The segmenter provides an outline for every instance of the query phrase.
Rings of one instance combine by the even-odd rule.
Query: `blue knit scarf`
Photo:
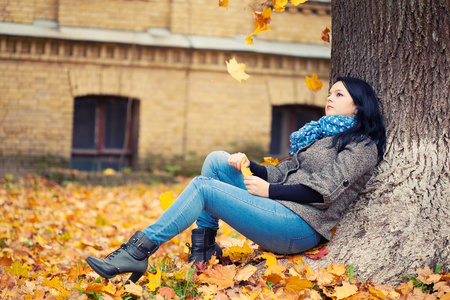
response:
[[[353,126],[356,122],[354,118],[347,116],[335,115],[330,116],[325,116],[321,118],[317,121],[312,121],[306,124],[301,128],[299,130],[292,133],[289,138],[291,143],[289,155],[293,155],[301,148],[316,140],[320,139],[324,137],[331,136],[336,134],[347,130]]]

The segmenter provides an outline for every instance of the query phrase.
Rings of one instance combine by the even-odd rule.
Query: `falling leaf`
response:
[[[227,70],[231,76],[241,83],[242,80],[246,80],[250,77],[246,72],[245,74],[245,69],[246,65],[242,63],[237,63],[237,62],[234,56],[230,61],[226,61],[227,66]]]
[[[339,286],[335,288],[335,293],[333,294],[336,298],[338,300],[346,298],[353,295],[357,293],[358,289],[357,286],[351,284],[345,281],[342,284],[342,286]]]
[[[228,5],[228,0],[219,0],[219,7],[227,7]]]
[[[241,161],[240,165],[242,174],[244,175],[242,176],[252,176],[253,174],[250,170],[250,168],[245,166],[244,164],[245,160],[245,159],[244,157]]]
[[[160,203],[163,210],[167,210],[170,206],[176,199],[171,197],[173,197],[173,192],[171,191],[168,192],[164,193],[160,195]]]
[[[264,162],[260,164],[263,165],[278,165],[280,163],[278,159],[276,157],[275,159],[271,157],[264,157]]]
[[[287,6],[288,0],[273,0],[272,3],[272,4],[274,7],[274,11],[277,12],[283,12],[285,9],[286,4]]]
[[[322,31],[321,39],[322,41],[330,43],[330,37],[329,32],[330,34],[330,28],[329,30],[326,26],[325,30]]]
[[[234,277],[236,274],[236,266],[234,265],[222,266],[224,265],[215,265],[211,268],[207,268],[201,275],[200,273],[199,279],[206,283],[211,284],[217,285],[219,289],[225,289],[234,286]]]
[[[295,6],[296,6],[303,3],[307,2],[309,0],[291,0],[291,3]]]
[[[252,45],[254,44],[253,40],[252,35],[248,35],[246,38],[246,40],[245,40],[248,45]]]
[[[322,81],[318,81],[318,78],[316,73],[314,73],[310,79],[308,76],[305,76],[305,79],[307,88],[311,90],[316,92],[320,90],[322,88],[323,84],[323,82]]]
[[[253,12],[253,15],[255,19],[254,28],[255,29],[262,28],[260,29],[267,30],[271,30],[268,28],[268,24],[270,24],[271,20],[271,14],[272,16],[271,8],[269,7],[264,7],[263,10],[263,12]]]
[[[161,278],[162,272],[160,268],[158,267],[157,266],[156,274],[149,273],[147,277],[147,278],[149,281],[150,282],[145,285],[150,291],[154,291],[161,286]]]

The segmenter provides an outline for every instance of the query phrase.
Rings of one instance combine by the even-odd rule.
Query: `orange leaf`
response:
[[[245,176],[252,176],[253,174],[250,170],[250,168],[245,166],[244,164],[245,160],[245,159],[244,157],[241,161],[240,165],[241,167],[241,171],[244,177]]]
[[[171,288],[169,287],[162,287],[159,291],[159,295],[163,296],[165,300],[166,299],[173,299],[175,295],[175,291]]]
[[[254,275],[257,270],[257,267],[249,264],[250,265],[247,265],[243,268],[238,270],[234,280],[238,282],[243,281],[247,281],[250,277]]]
[[[219,7],[227,7],[228,5],[228,0],[219,0]]]
[[[277,12],[283,12],[285,9],[286,4],[287,6],[288,0],[273,0],[272,3],[272,4],[274,7],[274,11]]]
[[[270,6],[269,8],[264,7],[263,10],[263,12],[253,12],[253,15],[255,19],[254,27],[255,29],[262,28],[268,28],[268,25],[271,21],[271,10]]]
[[[132,282],[131,282],[125,286],[125,288],[126,292],[127,292],[133,296],[140,297],[143,295],[142,288],[143,287]]]
[[[330,28],[329,30],[326,26],[325,30],[322,31],[321,39],[322,41],[330,43],[330,34],[329,36]]]
[[[236,59],[233,57],[230,61],[226,61],[227,66],[227,70],[231,76],[241,83],[242,80],[246,80],[250,77],[246,72],[245,74],[245,69],[246,65],[242,63],[237,63]]]
[[[297,293],[305,289],[309,289],[313,286],[312,282],[306,279],[301,279],[297,276],[290,276],[286,281],[285,291],[288,292],[293,293]]]
[[[201,274],[199,275],[199,279],[208,284],[213,284],[217,285],[219,289],[225,289],[234,286],[234,277],[236,274],[236,266],[234,265],[222,266],[224,265],[214,265],[213,267],[206,270]]]
[[[264,276],[262,276],[262,278],[275,284],[279,283],[282,279],[286,278],[284,272],[286,269],[286,267],[281,265],[275,264],[271,264],[265,271]]]
[[[322,88],[323,84],[323,82],[322,81],[318,81],[318,78],[316,73],[314,73],[310,79],[308,76],[305,76],[305,79],[307,88],[311,90],[316,92],[320,90]]]
[[[333,294],[336,298],[338,300],[346,298],[357,293],[358,289],[356,286],[345,281],[341,284],[343,285],[340,287],[339,286],[335,288],[335,293]]]

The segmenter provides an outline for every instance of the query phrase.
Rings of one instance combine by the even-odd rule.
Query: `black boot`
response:
[[[212,255],[215,255],[219,260],[222,255],[222,251],[219,245],[215,241],[217,231],[210,228],[197,228],[192,231],[192,237],[191,235],[192,246],[188,245],[190,252],[188,259],[189,263],[193,262],[198,263],[202,261],[207,262],[209,261]]]
[[[142,231],[137,231],[126,244],[122,244],[120,248],[110,254],[103,259],[101,259],[91,256],[86,259],[87,262],[95,272],[105,278],[112,278],[119,274],[128,273],[133,273],[128,280],[134,283],[146,272],[148,265],[148,257],[154,253],[159,247],[147,237],[146,237]]]

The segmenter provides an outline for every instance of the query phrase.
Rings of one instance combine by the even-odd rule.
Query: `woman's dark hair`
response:
[[[339,144],[338,151],[342,151],[348,143],[353,140],[360,142],[369,137],[375,142],[377,143],[378,153],[378,161],[382,159],[384,153],[386,142],[386,132],[379,106],[378,99],[372,87],[366,82],[360,79],[348,77],[339,77],[336,82],[341,81],[344,85],[352,98],[354,103],[357,108],[357,112],[355,118],[356,122],[354,126],[347,130],[334,136],[333,141],[333,146]]]

